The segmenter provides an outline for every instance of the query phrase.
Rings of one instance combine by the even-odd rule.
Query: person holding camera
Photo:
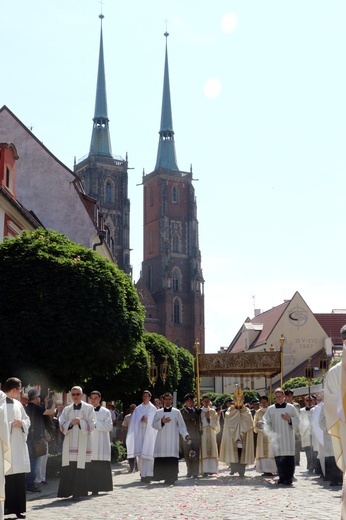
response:
[[[26,480],[27,492],[40,492],[40,489],[35,482],[37,474],[38,465],[40,457],[46,456],[48,447],[46,439],[46,425],[44,417],[47,416],[54,416],[56,403],[56,397],[54,393],[52,396],[50,409],[48,406],[49,397],[47,395],[44,400],[44,406],[41,406],[41,398],[39,390],[33,388],[28,391],[28,399],[29,401],[26,407],[26,412],[30,419],[31,424],[29,429],[27,441],[29,452],[31,471],[27,473]]]

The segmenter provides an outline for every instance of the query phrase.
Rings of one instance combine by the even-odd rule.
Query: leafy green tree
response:
[[[115,368],[114,373],[105,376],[101,375],[92,375],[92,377],[83,383],[86,394],[96,389],[102,392],[102,399],[109,401],[114,400],[121,401],[125,410],[133,401],[136,403],[141,401],[141,397],[142,391],[150,386],[148,374],[149,360],[149,355],[142,342],[133,350],[131,359],[126,361],[119,362]]]
[[[291,378],[283,384],[283,390],[297,388],[299,388],[307,386],[308,383],[306,378],[304,377],[293,377],[295,378]]]
[[[177,348],[178,364],[180,369],[181,377],[178,383],[177,392],[177,398],[179,403],[183,403],[184,396],[188,393],[195,394],[195,359],[193,355],[188,351],[184,348]]]
[[[0,373],[1,380],[14,375],[20,376],[25,384],[40,381],[61,390],[67,390],[74,384],[89,380],[93,376],[109,377],[115,373],[118,367],[131,358],[141,340],[143,332],[144,311],[130,277],[95,252],[72,242],[64,235],[50,230],[38,229],[32,232],[26,232],[0,245],[0,352],[1,356]]]

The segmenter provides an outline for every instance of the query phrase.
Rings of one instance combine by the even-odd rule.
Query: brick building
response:
[[[144,216],[144,246],[141,276],[136,286],[142,302],[146,309],[145,327],[147,331],[162,334],[170,341],[193,352],[196,340],[200,345],[200,351],[204,352],[205,333],[204,328],[204,282],[201,265],[201,254],[199,248],[197,209],[192,171],[180,171],[177,165],[172,117],[168,64],[167,43],[168,33],[165,33],[166,43],[161,120],[156,166],[153,172],[143,176]]]

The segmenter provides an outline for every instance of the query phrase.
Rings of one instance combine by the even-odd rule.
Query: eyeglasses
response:
[[[82,394],[80,393],[73,393],[70,395],[75,396],[79,396]]]

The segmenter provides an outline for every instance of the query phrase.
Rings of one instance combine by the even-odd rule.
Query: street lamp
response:
[[[160,376],[164,386],[168,376],[169,370],[168,356],[166,355],[164,358],[164,362],[161,364],[160,369]]]
[[[280,339],[280,361],[281,367],[280,382],[280,386],[282,389],[283,385],[283,348],[285,340],[285,338],[283,334],[281,334]]]
[[[309,358],[308,362],[305,369],[305,377],[307,381],[308,385],[308,388],[309,400],[311,399],[310,396],[310,388],[312,380],[314,375],[314,371],[312,366],[311,364],[312,358]]]
[[[154,388],[158,378],[158,368],[156,364],[155,365],[155,360],[153,355],[151,355],[151,361],[149,367],[149,379],[153,388]]]
[[[310,357],[306,366],[305,371],[305,375],[308,385],[309,407],[311,404],[311,399],[310,390],[311,384],[314,374],[314,370],[311,364],[312,358]],[[313,449],[312,440],[312,431],[311,416],[311,412],[312,411],[308,410],[309,423],[310,431],[310,456],[312,460]]]
[[[169,369],[168,356],[164,356],[164,360],[162,364],[161,364],[159,368],[155,362],[155,360],[154,356],[152,353],[149,368],[149,379],[152,386],[154,388],[156,383],[157,383],[159,371],[160,373],[160,377],[162,381],[164,386],[168,377],[169,373]]]
[[[322,373],[322,389],[324,388],[324,384],[325,374],[328,369],[328,359],[325,348],[323,348],[322,353],[322,355],[319,362],[319,368]]]
[[[197,405],[198,409],[200,406],[200,387],[199,368],[199,350],[200,344],[198,340],[196,340],[194,345],[195,355],[195,371],[196,385]]]

